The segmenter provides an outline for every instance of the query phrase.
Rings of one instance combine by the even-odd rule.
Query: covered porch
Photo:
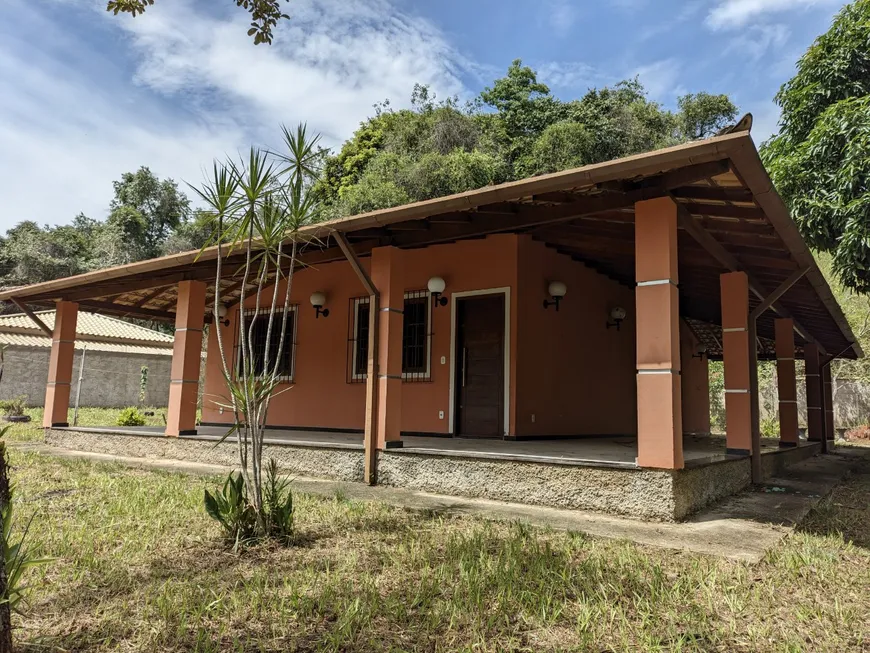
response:
[[[422,436],[403,436],[403,447],[395,449],[395,453],[456,457],[484,460],[496,460],[581,466],[638,469],[636,437],[628,436],[607,436],[561,439],[544,439],[520,441],[474,438]],[[302,447],[364,451],[363,434],[308,430],[292,430],[273,428],[266,430],[264,443],[275,446]],[[684,468],[691,468],[731,460],[745,459],[745,456],[725,453],[725,437],[706,435],[690,435],[683,438]],[[159,427],[92,426],[88,427],[55,427],[55,430],[119,436],[142,436],[163,437],[166,431]],[[215,426],[199,426],[195,435],[179,436],[190,441],[216,442],[224,440],[227,428]],[[761,442],[762,455],[782,450],[777,439],[763,438]],[[797,445],[816,452],[820,445],[804,440]]]
[[[414,483],[413,473],[430,474],[434,466],[394,465],[402,459],[439,458],[440,474],[461,470],[468,460],[606,469],[687,471],[752,460],[751,479],[763,480],[765,460],[779,459],[780,450],[824,451],[834,434],[829,361],[863,355],[842,312],[771,183],[747,132],[742,132],[601,164],[305,227],[292,301],[292,353],[284,379],[290,391],[275,403],[270,419],[270,438],[275,446],[360,452],[364,482]],[[233,344],[241,316],[254,309],[242,304],[241,255],[234,253],[223,261],[229,275],[215,284],[215,248],[151,260],[0,293],[38,321],[30,306],[56,307],[44,426],[56,433],[67,433],[72,350],[78,307],[175,324],[175,342],[167,426],[161,435],[192,442],[209,441],[230,418],[215,402],[222,392],[216,337]],[[776,360],[779,384],[780,437],[764,442],[759,427],[757,360]],[[708,363],[725,361],[726,437],[710,438]],[[806,362],[809,447],[798,438],[795,360]],[[409,318],[413,308],[420,334],[409,364]],[[200,386],[204,326],[209,325],[204,389]],[[456,437],[486,434],[487,440]],[[200,397],[204,419],[197,425]]]

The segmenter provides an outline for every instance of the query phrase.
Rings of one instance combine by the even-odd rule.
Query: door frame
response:
[[[448,433],[455,436],[456,432],[455,418],[456,414],[456,390],[455,385],[456,363],[457,320],[457,308],[458,300],[471,297],[500,294],[504,295],[504,395],[503,437],[509,435],[511,371],[510,365],[511,343],[510,337],[511,291],[510,287],[493,288],[451,293],[450,371],[449,396],[449,428]]]

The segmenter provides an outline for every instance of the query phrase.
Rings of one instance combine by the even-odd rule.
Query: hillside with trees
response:
[[[677,111],[671,111],[651,100],[639,79],[626,80],[609,87],[589,90],[581,99],[563,101],[553,95],[547,85],[539,81],[536,72],[516,59],[505,74],[464,105],[456,97],[438,101],[427,86],[414,87],[410,109],[395,110],[386,102],[376,106],[376,111],[334,155],[327,156],[318,189],[329,217],[344,216],[431,198],[631,155],[709,136],[735,120],[738,110],[726,95],[692,94],[676,98]]]

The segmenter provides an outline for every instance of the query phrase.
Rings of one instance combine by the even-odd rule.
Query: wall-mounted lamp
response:
[[[329,316],[329,309],[324,309],[323,307],[326,301],[326,295],[322,292],[318,291],[311,294],[310,301],[316,312],[315,318],[319,318],[321,315],[325,318]]]
[[[229,327],[230,321],[227,317],[227,308],[224,304],[220,304],[217,309],[216,317],[218,322],[222,324],[226,327]]]
[[[609,320],[606,324],[607,328],[615,327],[617,331],[620,331],[622,321],[625,319],[627,314],[625,309],[621,307],[615,307],[610,311]]]
[[[704,359],[707,355],[707,348],[704,344],[699,344],[696,348],[695,353],[692,354],[692,357],[695,358]]]
[[[433,298],[434,306],[445,306],[448,302],[447,298],[442,295],[446,287],[446,284],[443,278],[435,276],[429,279],[427,285],[428,290]]]
[[[553,301],[544,300],[543,306],[546,310],[550,306],[555,306],[556,311],[559,311],[560,302],[567,292],[567,287],[563,282],[555,281],[549,284],[548,289],[548,293],[552,300]]]

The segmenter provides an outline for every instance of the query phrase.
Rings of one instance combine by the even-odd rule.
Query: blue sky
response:
[[[247,16],[230,0],[160,0],[140,18],[114,17],[104,11],[105,0],[1,0],[0,17],[0,231],[26,218],[49,224],[68,223],[78,212],[103,219],[112,195],[112,181],[144,164],[162,177],[198,183],[211,160],[255,145],[277,145],[280,124],[307,121],[331,147],[342,143],[380,100],[389,98],[394,106],[406,106],[414,82],[429,83],[439,96],[472,97],[503,72],[514,58],[523,58],[562,99],[581,96],[586,89],[638,75],[654,99],[672,108],[679,94],[701,91],[729,93],[742,110],[755,114],[754,138],[759,143],[775,131],[778,113],[772,99],[780,84],[791,76],[796,59],[829,24],[842,2],[835,0],[634,0],[290,0],[291,20],[280,27],[273,46],[254,46],[245,34]]]

